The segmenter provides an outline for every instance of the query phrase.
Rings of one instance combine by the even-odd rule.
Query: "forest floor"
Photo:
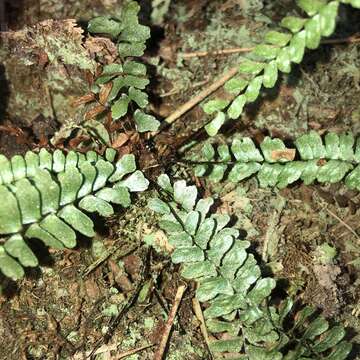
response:
[[[17,283],[4,279],[0,299],[0,359],[85,359],[84,354],[98,360],[122,358],[120,354],[133,349],[140,351],[125,358],[131,360],[152,359],[178,287],[182,282],[178,270],[164,253],[155,250],[143,241],[154,228],[153,216],[144,210],[148,195],[141,195],[130,209],[97,225],[97,237],[92,241],[81,239],[78,247],[64,252],[52,251],[42,254],[41,269],[29,271],[25,279]],[[254,178],[238,184],[226,183],[216,184],[202,180],[198,182],[206,194],[217,194],[221,202],[221,207],[237,218],[237,226],[242,229],[260,255],[267,246],[266,260],[277,278],[286,280],[287,292],[307,304],[319,307],[327,318],[344,322],[353,332],[355,342],[360,342],[360,194],[339,184],[306,186],[298,183],[284,190],[259,188]],[[249,48],[261,39],[265,31],[294,8],[291,1],[171,0],[167,14],[153,13],[152,39],[144,59],[152,69],[150,90],[152,112],[163,119],[212,83],[216,78],[236,63],[239,54],[213,54],[219,50],[230,48]],[[221,132],[218,138],[229,139],[236,132],[260,140],[268,134],[290,141],[312,128],[322,134],[328,131],[350,131],[360,135],[360,43],[347,43],[346,39],[360,32],[360,11],[350,11],[344,7],[337,32],[331,37],[344,40],[334,44],[322,45],[318,50],[307,53],[304,62],[283,79],[276,88],[248,107],[243,117]],[[42,91],[25,82],[29,73],[14,72],[5,62],[0,67],[0,118],[0,152],[8,156],[45,146],[52,147],[50,140],[60,128],[62,122],[35,104]],[[190,140],[204,138],[200,128],[206,119],[200,106],[196,106],[155,138],[151,149],[142,137],[136,144],[126,143],[123,151],[133,150],[137,154],[150,179],[166,170],[174,176],[194,180],[190,172],[175,160],[180,146]],[[57,1],[34,1],[8,6],[8,26],[13,31],[44,20],[75,18],[82,25],[94,15],[109,13],[117,2],[101,0],[72,1],[64,0],[62,6],[57,6]],[[168,360],[186,359],[191,360],[210,359],[192,304],[194,289],[190,284],[184,296],[166,352]],[[12,83],[19,83],[19,77],[23,85],[22,93],[14,94]],[[70,132],[61,147],[73,146]],[[144,19],[149,22],[148,1],[144,4]],[[331,262],[324,264],[323,256],[331,256]],[[80,85],[77,96],[85,95]],[[206,52],[199,57],[195,52]],[[152,168],[154,162],[159,166]]]

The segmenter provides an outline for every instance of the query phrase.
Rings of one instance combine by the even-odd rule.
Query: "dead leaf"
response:
[[[327,163],[326,159],[320,159],[317,161],[317,165],[322,166],[326,164]]]
[[[92,301],[96,301],[101,295],[99,288],[97,284],[94,279],[87,279],[85,282],[85,289],[88,296]]]
[[[165,233],[161,230],[157,230],[156,232],[152,232],[152,229],[150,228],[145,224],[143,227],[143,231],[145,235],[153,233],[154,237],[154,246],[159,248],[167,253],[171,253],[174,251],[174,247],[168,242],[168,239]]]
[[[77,107],[81,105],[95,100],[95,94],[91,93],[90,93],[83,96],[77,98],[73,100],[71,104],[73,107]]]
[[[133,280],[137,278],[141,273],[142,263],[141,258],[137,255],[132,254],[125,257],[123,260],[126,272],[126,273],[130,275]]]
[[[288,159],[286,160],[292,161],[295,159],[296,151],[295,149],[285,149],[283,150],[273,150],[271,153],[271,157],[273,160]]]
[[[85,113],[84,118],[84,120],[88,120],[93,118],[100,114],[106,110],[106,107],[100,104],[95,106],[91,109]]]
[[[100,104],[105,105],[107,102],[108,97],[112,88],[112,82],[109,82],[105,84],[101,86],[101,87],[99,95],[99,100]]]
[[[72,149],[76,149],[80,143],[86,141],[90,139],[90,136],[80,135],[74,138],[69,141],[69,147]]]
[[[109,267],[112,273],[113,278],[116,283],[124,292],[128,292],[132,290],[133,290],[133,285],[129,279],[123,268],[119,268],[121,267],[116,263],[113,260],[109,259],[108,262]]]
[[[84,46],[89,52],[91,56],[95,57],[95,54],[97,57],[102,55],[105,59],[108,64],[114,62],[118,55],[116,46],[110,39],[102,37],[94,37],[88,36],[84,44]]]
[[[115,148],[119,148],[125,144],[129,139],[129,136],[125,133],[120,133],[117,137],[112,143],[112,147]]]

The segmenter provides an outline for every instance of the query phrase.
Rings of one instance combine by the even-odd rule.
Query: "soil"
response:
[[[16,282],[1,277],[0,314],[0,359],[120,359],[119,354],[146,345],[157,344],[178,287],[183,281],[169,257],[144,243],[144,236],[155,228],[153,216],[144,210],[148,195],[140,195],[128,211],[121,211],[110,219],[97,221],[97,235],[93,241],[81,238],[77,248],[60,252],[33,245],[41,257],[41,268],[28,270],[24,280]],[[120,148],[119,152],[135,151],[148,177],[153,179],[161,172],[166,171],[191,181],[197,180],[205,193],[219,196],[221,207],[235,217],[238,225],[261,255],[266,243],[268,264],[275,276],[284,281],[287,292],[304,303],[318,307],[327,318],[345,323],[351,330],[354,343],[360,343],[360,307],[358,301],[360,294],[360,194],[339,184],[306,186],[298,183],[284,190],[260,189],[253,178],[238,184],[214,184],[193,178],[189,170],[176,163],[178,148],[191,140],[205,138],[201,128],[207,120],[200,106],[196,106],[155,138],[150,145],[146,136],[135,137]],[[70,65],[59,62],[49,65],[30,42],[44,30],[42,21],[53,20],[49,34],[83,44],[86,33],[71,25],[64,19],[75,18],[82,27],[93,16],[115,12],[121,4],[111,0],[61,1],[34,1],[5,1],[7,29],[19,31],[32,24],[31,37],[25,36],[22,48],[6,43],[0,49],[3,63],[0,67],[0,153],[10,156],[42,147],[77,148],[76,131],[68,128],[70,117],[77,126],[88,109],[71,105],[77,98],[88,94],[93,63],[81,68],[80,63]],[[160,118],[164,118],[194,96],[235,63],[239,55],[211,55],[212,51],[226,48],[251,46],[261,39],[264,31],[294,9],[291,1],[172,0],[165,15],[151,20],[153,37],[143,60],[148,64],[151,72],[151,110]],[[221,131],[220,140],[238,133],[260,140],[266,135],[277,136],[291,143],[294,138],[312,128],[322,133],[329,131],[350,131],[360,136],[360,43],[340,43],[323,45],[317,50],[308,52],[303,63],[295,67],[289,76],[284,76],[279,85],[249,107],[243,117]],[[210,358],[193,310],[194,285],[189,284],[174,324],[165,359],[201,360]],[[360,12],[343,6],[334,38],[343,39],[360,32]],[[132,360],[154,359],[155,345],[126,358]],[[101,44],[100,61],[104,63],[111,60],[112,54],[110,44]],[[336,250],[336,256],[325,264],[322,260],[324,243]],[[207,56],[178,60],[178,53],[209,51]],[[151,0],[143,2],[143,22],[150,24]],[[355,346],[352,359],[359,359],[359,347]],[[34,62],[29,66],[24,63],[29,60]]]

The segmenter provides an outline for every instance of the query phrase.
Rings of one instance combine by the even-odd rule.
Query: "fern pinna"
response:
[[[38,265],[38,260],[24,239],[38,238],[46,245],[57,249],[72,248],[76,245],[76,231],[88,237],[94,236],[93,222],[84,212],[96,212],[102,216],[110,216],[114,212],[110,202],[127,208],[131,202],[129,193],[147,190],[148,183],[141,171],[137,170],[134,155],[125,155],[115,163],[116,150],[107,149],[104,157],[99,156],[93,150],[83,154],[71,151],[66,155],[58,149],[52,154],[45,149],[41,149],[39,153],[27,152],[25,157],[17,155],[9,159],[0,154],[0,270],[7,276],[14,279],[20,279],[24,274],[24,267],[33,267]]]
[[[306,184],[310,184],[316,181],[323,183],[334,183],[343,180],[348,188],[360,190],[360,138],[356,143],[352,133],[344,134],[329,133],[322,139],[318,133],[312,131],[301,136],[294,141],[296,149],[287,148],[281,139],[266,137],[258,148],[250,137],[234,138],[230,145],[224,144],[215,147],[209,143],[203,147],[201,155],[189,156],[187,161],[194,165],[195,176],[208,176],[213,181],[220,181],[225,178],[233,182],[238,182],[256,174],[261,187],[276,187],[283,188],[300,179]]]
[[[171,256],[173,263],[182,265],[181,274],[187,280],[195,280],[197,284],[196,297],[204,306],[204,315],[207,327],[211,334],[210,349],[216,359],[281,360],[319,360],[341,360],[346,359],[352,348],[351,344],[344,340],[345,332],[342,326],[329,327],[329,323],[321,316],[317,316],[312,308],[306,307],[293,316],[293,302],[288,298],[279,307],[272,304],[271,294],[277,283],[272,277],[263,277],[256,259],[249,251],[250,242],[239,238],[239,230],[229,226],[230,217],[226,214],[211,214],[211,208],[214,203],[212,198],[197,200],[197,190],[195,186],[187,186],[185,181],[177,181],[172,185],[167,175],[161,175],[158,179],[161,197],[149,199],[149,208],[162,215],[158,222],[161,229],[165,231],[169,243],[174,249]],[[285,324],[291,323],[291,327],[284,329]]]

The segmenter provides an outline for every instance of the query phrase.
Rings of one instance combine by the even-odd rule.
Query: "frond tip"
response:
[[[24,267],[33,267],[38,265],[38,261],[27,242],[33,238],[39,239],[47,246],[59,249],[76,247],[76,231],[87,237],[94,236],[93,221],[85,214],[95,212],[102,216],[111,216],[114,212],[111,203],[126,207],[131,204],[130,193],[142,191],[147,189],[149,183],[140,170],[136,170],[135,156],[131,154],[125,155],[115,163],[114,159],[116,154],[114,149],[107,149],[104,157],[99,156],[93,151],[83,154],[71,151],[66,155],[58,149],[52,154],[43,148],[39,153],[27,152],[24,157],[17,155],[9,159],[0,154],[0,237],[0,270],[7,276],[13,279],[20,279],[24,274]]]
[[[150,82],[146,75],[147,70],[145,65],[138,61],[136,58],[142,56],[146,47],[146,42],[150,37],[150,28],[139,23],[138,14],[140,10],[140,6],[136,1],[130,0],[126,0],[122,5],[120,14],[114,17],[106,16],[100,16],[93,19],[89,22],[88,29],[89,33],[101,34],[105,34],[109,36],[117,43],[118,53],[121,63],[113,63],[104,66],[101,74],[96,81],[96,85],[100,87],[105,84],[112,86],[107,101],[110,105],[113,120],[117,120],[124,117],[130,110],[133,107],[137,108],[134,113],[134,120],[138,132],[157,131],[161,123],[153,116],[145,113],[143,110],[148,104],[148,95],[143,91]]]

